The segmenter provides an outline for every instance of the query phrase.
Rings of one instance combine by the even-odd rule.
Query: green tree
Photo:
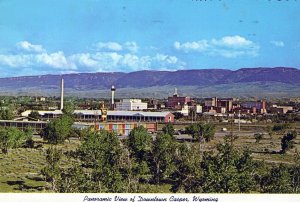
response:
[[[137,163],[135,170],[135,173],[140,176],[141,179],[147,180],[150,173],[150,169],[148,164],[149,160],[149,156],[151,151],[152,143],[153,139],[152,139],[151,135],[149,135],[147,131],[143,126],[139,126],[131,131],[128,137],[128,141],[127,142],[130,153],[130,158],[132,158],[136,159]]]
[[[290,174],[287,167],[281,164],[280,166],[276,167],[272,167],[268,174],[262,178],[261,183],[261,191],[265,193],[291,193],[292,191]]]
[[[285,131],[285,130],[290,128],[290,125],[286,123],[281,123],[283,124],[276,124],[273,126],[273,130],[274,132],[278,132]]]
[[[0,128],[0,144],[2,152],[2,153],[7,154],[9,148],[13,148],[12,149],[21,147],[25,146],[26,142],[27,141],[31,138],[29,134],[25,133],[22,131],[14,127],[9,127],[11,128]]]
[[[255,132],[254,137],[256,141],[256,143],[259,143],[263,138],[264,134],[262,133],[256,133]]]
[[[4,128],[0,128],[0,144],[1,150],[3,154],[7,154],[8,153],[9,143],[9,136],[5,129]]]
[[[62,115],[60,118],[50,121],[48,125],[44,128],[41,134],[44,140],[45,140],[52,144],[57,144],[62,143],[71,136],[72,131],[73,118],[67,115]]]
[[[91,169],[91,179],[95,185],[94,187],[96,192],[120,192],[124,191],[124,176],[122,176],[121,169],[122,149],[119,138],[111,133],[103,130],[99,132],[90,133],[85,136],[83,142],[77,151],[78,157],[82,162],[84,167]]]
[[[58,171],[59,175],[55,177],[58,179],[57,184],[57,188],[56,192],[63,193],[77,193],[92,192],[96,192],[95,189],[94,183],[90,180],[90,173],[85,170],[82,166],[77,164],[73,164],[72,166],[64,169],[61,169]]]
[[[286,153],[287,150],[294,148],[294,146],[295,142],[293,141],[297,136],[297,132],[295,131],[291,131],[289,132],[285,135],[283,137],[281,140],[281,153]]]
[[[201,152],[201,145],[205,139],[205,142],[208,142],[214,138],[215,131],[215,127],[213,124],[209,123],[195,123],[193,124],[192,124],[187,127],[186,128],[187,133],[191,135],[192,135],[193,139],[197,139],[195,140],[198,141],[199,145],[199,152]]]
[[[3,120],[12,120],[14,117],[13,110],[7,107],[1,107],[0,110],[0,119]]]
[[[173,124],[169,123],[167,123],[162,129],[163,133],[168,134],[172,136],[175,135],[175,130]]]
[[[127,144],[123,144],[113,133],[101,130],[96,132],[89,132],[83,136],[83,140],[82,143],[76,151],[68,153],[69,158],[72,158],[74,163],[69,168],[61,168],[60,174],[57,178],[58,180],[57,191],[62,192],[126,192],[133,192],[135,193],[139,191],[138,175],[135,171],[137,163],[135,158],[129,156],[133,155],[129,151]]]
[[[60,160],[62,156],[62,152],[53,147],[50,147],[50,148],[46,150],[46,160],[47,164],[41,171],[42,175],[44,175],[46,180],[46,181],[51,183],[51,190],[56,192],[57,190],[58,192],[58,182],[60,179],[60,173],[59,160]]]
[[[176,142],[174,137],[169,134],[163,134],[165,133],[157,135],[156,139],[153,144],[152,155],[152,168],[153,178],[155,183],[160,184],[161,180],[167,179],[174,169],[173,156],[176,150]]]
[[[182,113],[178,112],[173,112],[174,118],[176,120],[182,119],[184,116]]]
[[[186,130],[189,134],[193,135],[191,136],[198,141],[202,141],[203,139],[207,142],[208,142],[214,138],[215,130],[215,125],[214,125],[211,123],[194,123],[196,124],[192,124],[186,128]]]
[[[201,157],[200,153],[194,151],[196,150],[196,149],[193,144],[182,143],[184,144],[180,144],[176,152],[175,153],[173,160],[175,165],[175,169],[171,175],[172,186],[170,191],[174,192],[198,193],[203,191],[200,184],[202,175],[201,162]]]
[[[64,106],[63,110],[62,110],[64,114],[69,116],[72,117],[73,117],[74,113],[73,115],[75,108],[75,106],[73,102],[69,101],[70,102],[66,102],[65,101]]]
[[[292,192],[295,193],[300,193],[300,159],[298,153],[297,156],[295,160],[296,160],[296,162],[290,169],[291,182]]]
[[[26,128],[24,132],[26,139],[25,144],[24,146],[28,148],[33,148],[34,146],[33,133],[34,133],[31,127],[27,128]]]
[[[255,190],[255,186],[256,182],[254,177],[256,168],[252,159],[249,152],[245,152],[241,155],[233,148],[233,144],[227,139],[224,144],[219,144],[217,150],[218,148],[218,154],[214,156],[214,155],[207,153],[204,154],[204,158],[202,162],[203,175],[201,181],[201,185],[204,192],[209,193],[213,192],[222,193],[242,193],[249,192]]]
[[[40,115],[38,111],[31,111],[31,113],[27,116],[29,117],[36,120],[40,119]]]

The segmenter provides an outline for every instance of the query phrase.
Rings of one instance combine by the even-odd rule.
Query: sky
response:
[[[0,77],[91,72],[129,72],[143,70],[161,70],[210,69],[215,68],[236,70],[240,68],[263,67],[275,67],[282,66],[300,68],[300,0],[163,0],[18,0],[0,0]]]

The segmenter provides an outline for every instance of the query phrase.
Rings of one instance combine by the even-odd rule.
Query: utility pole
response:
[[[239,111],[239,115],[238,113],[239,121],[239,133],[240,131],[240,118],[241,114],[240,113],[240,109]]]

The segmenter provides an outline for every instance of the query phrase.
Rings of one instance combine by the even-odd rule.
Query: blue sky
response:
[[[71,0],[0,0],[0,77],[28,75],[55,74],[82,72],[114,72],[119,71],[128,72],[142,70],[164,70],[220,68],[234,70],[247,67],[274,67],[279,66],[300,67],[300,1],[296,0],[283,1],[275,0],[197,0]]]

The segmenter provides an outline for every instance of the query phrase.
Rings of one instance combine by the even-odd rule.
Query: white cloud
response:
[[[104,50],[117,51],[121,51],[123,49],[122,45],[118,44],[120,43],[114,42],[100,42],[96,44],[96,48],[99,50]]]
[[[50,54],[45,53],[36,55],[35,57],[38,64],[45,65],[55,68],[62,69],[76,69],[76,67],[74,64],[67,60],[67,59],[62,51],[58,51],[60,52],[57,52]]]
[[[175,64],[179,61],[177,57],[173,56],[166,55],[160,54],[156,54],[156,57],[155,55],[154,60],[161,62],[163,62],[167,64]]]
[[[49,54],[45,53],[39,54],[29,54],[9,55],[0,55],[0,64],[4,66],[20,68],[28,67],[43,68],[44,68],[44,66],[50,67],[56,69],[76,69],[76,66],[72,63],[65,57],[63,52],[60,51],[55,53]]]
[[[157,53],[153,55],[143,55],[137,54],[138,48],[137,44],[134,42],[125,42],[122,47],[123,51],[112,51],[112,46],[117,50],[121,50],[116,45],[108,46],[111,50],[103,50],[95,52],[78,53],[67,55],[62,51],[50,53],[43,49],[43,52],[24,52],[22,51],[16,54],[0,54],[0,67],[5,67],[17,69],[20,74],[24,74],[25,69],[29,71],[26,75],[30,75],[30,72],[35,73],[40,71],[41,73],[52,72],[60,73],[65,72],[83,72],[106,71],[135,71],[149,69],[175,69],[184,68],[186,64],[176,57],[171,55]]]
[[[181,44],[179,44],[181,43],[176,41],[174,44],[174,47],[178,50],[183,50],[184,52],[195,51],[202,51],[206,50],[209,46],[209,44],[207,40],[200,40],[202,41],[192,42],[188,42]]]
[[[236,47],[246,47],[253,46],[254,44],[253,42],[244,38],[240,36],[236,35],[237,36],[226,36],[220,39],[221,40],[212,39],[212,44],[219,46]]]
[[[45,52],[45,49],[41,46],[43,45],[34,45],[27,41],[22,41],[20,42],[19,42],[16,44],[17,48],[30,52],[34,52],[39,53]]]
[[[177,50],[182,51],[186,53],[193,52],[197,52],[208,55],[215,56],[220,56],[228,58],[234,58],[240,56],[256,56],[258,55],[259,45],[255,44],[255,43],[240,36],[236,35],[237,36],[227,36],[223,37],[220,39],[202,40],[198,41],[181,43],[176,41],[174,44],[174,48]]]
[[[117,51],[115,52],[123,51],[128,52],[128,51],[132,53],[137,53],[139,48],[136,42],[134,41],[128,41],[122,44],[121,44],[117,42],[99,42],[95,45],[97,50],[100,51]]]
[[[89,68],[90,67],[92,68],[97,66],[98,65],[97,61],[91,58],[91,54],[87,53],[79,53],[81,54],[76,54],[69,57],[69,58],[74,64],[78,64],[80,66],[84,66]]]
[[[275,46],[280,47],[284,47],[285,45],[283,41],[270,41],[272,42],[269,42]]]
[[[32,58],[35,56],[29,55],[0,55],[0,64],[4,66],[13,67],[30,67],[28,66],[32,65]]]
[[[139,47],[138,46],[136,42],[132,41],[128,42],[124,42],[126,43],[124,44],[125,48],[131,52],[135,53],[138,52]]]
[[[173,56],[165,55],[161,54],[157,54],[154,56],[140,56],[133,54],[128,53],[126,54],[121,54],[114,52],[98,52],[93,54],[88,53],[76,54],[69,57],[70,61],[76,65],[80,71],[84,70],[93,71],[133,71],[149,69],[153,68],[158,69],[171,69],[175,68],[175,69],[184,67],[185,63],[181,62],[177,57]]]

